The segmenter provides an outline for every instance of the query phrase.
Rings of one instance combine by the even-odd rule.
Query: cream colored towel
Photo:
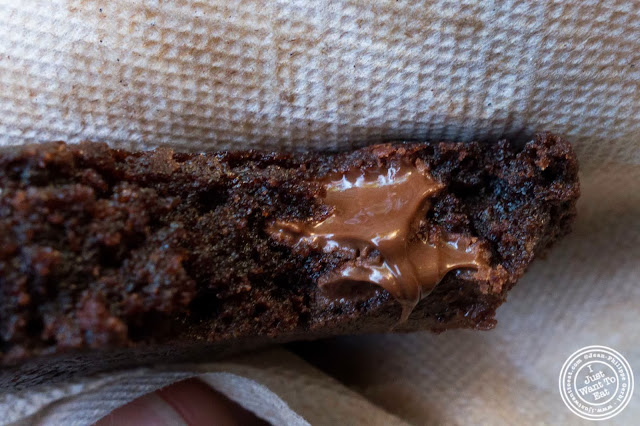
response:
[[[298,355],[276,348],[221,363],[177,366],[169,371],[150,368],[89,378],[66,384],[0,394],[0,423],[87,424],[140,395],[177,380],[196,375],[273,424],[493,424],[584,424],[564,406],[557,388],[560,369],[570,353],[586,345],[607,345],[621,352],[636,371],[640,371],[640,7],[640,1],[550,0],[477,1],[244,0],[103,1],[91,0],[0,0],[0,145],[59,139],[107,141],[114,146],[145,148],[166,145],[189,151],[250,148],[299,150],[344,148],[382,140],[410,138],[455,140],[511,138],[526,140],[535,130],[552,130],[572,140],[581,161],[583,190],[575,232],[556,246],[547,260],[538,260],[498,312],[498,327],[490,332],[452,331],[437,336],[426,333],[343,338],[297,346]],[[640,392],[636,392],[627,408],[609,423],[632,424],[640,415]]]

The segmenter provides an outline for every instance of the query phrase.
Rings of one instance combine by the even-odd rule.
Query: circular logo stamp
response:
[[[559,388],[563,401],[570,410],[582,418],[589,420],[604,420],[609,419],[620,413],[630,401],[634,387],[633,373],[627,360],[618,352],[605,346],[589,346],[581,349],[572,354],[563,365],[559,378]]]

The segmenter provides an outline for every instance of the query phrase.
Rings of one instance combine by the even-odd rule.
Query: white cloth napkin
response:
[[[81,379],[74,382],[0,394],[0,424],[88,424],[136,397],[182,378],[197,376],[273,424],[585,424],[564,406],[557,389],[559,372],[568,355],[584,345],[605,345],[620,351],[636,371],[640,371],[640,85],[640,1],[552,0],[475,1],[243,0],[103,1],[93,0],[0,0],[0,145],[61,139],[73,142],[89,139],[129,148],[148,148],[163,145],[189,151],[250,148],[301,150],[346,148],[383,140],[407,138],[457,140],[511,138],[524,140],[537,130],[551,130],[565,135],[574,145],[581,163],[583,192],[575,232],[556,246],[547,259],[536,261],[498,312],[498,328],[490,332],[453,331],[438,335],[423,333],[352,337],[298,345],[294,354],[279,347],[218,363],[182,366],[161,370],[151,367]],[[627,408],[608,424],[632,424],[640,415],[640,392],[636,392]]]

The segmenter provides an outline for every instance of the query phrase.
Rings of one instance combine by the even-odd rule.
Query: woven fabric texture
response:
[[[493,424],[585,424],[563,406],[557,387],[558,373],[567,356],[584,345],[609,345],[623,354],[637,373],[640,369],[640,284],[640,0],[549,0],[474,1],[470,0],[397,1],[375,0],[111,0],[0,0],[0,146],[52,140],[109,142],[112,146],[147,149],[162,145],[189,151],[256,148],[294,150],[336,150],[392,139],[462,140],[512,138],[526,141],[535,131],[548,130],[565,135],[574,145],[581,163],[583,190],[575,232],[557,246],[547,259],[536,262],[498,313],[498,328],[489,332],[455,331],[436,336],[425,333],[343,338],[297,346],[297,355],[278,348],[220,363],[179,366],[169,370],[146,369],[82,379],[75,382],[0,395],[0,424],[89,424],[127,401],[182,378],[197,376],[274,424]],[[610,424],[632,424],[640,415],[640,391],[631,402]]]

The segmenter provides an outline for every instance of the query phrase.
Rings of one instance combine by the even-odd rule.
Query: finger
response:
[[[137,425],[145,426],[182,425],[196,426],[215,425],[225,426],[240,425],[266,425],[267,423],[199,380],[195,379],[189,379],[172,385],[140,398],[116,410],[98,422],[96,426],[119,425],[130,426]]]

